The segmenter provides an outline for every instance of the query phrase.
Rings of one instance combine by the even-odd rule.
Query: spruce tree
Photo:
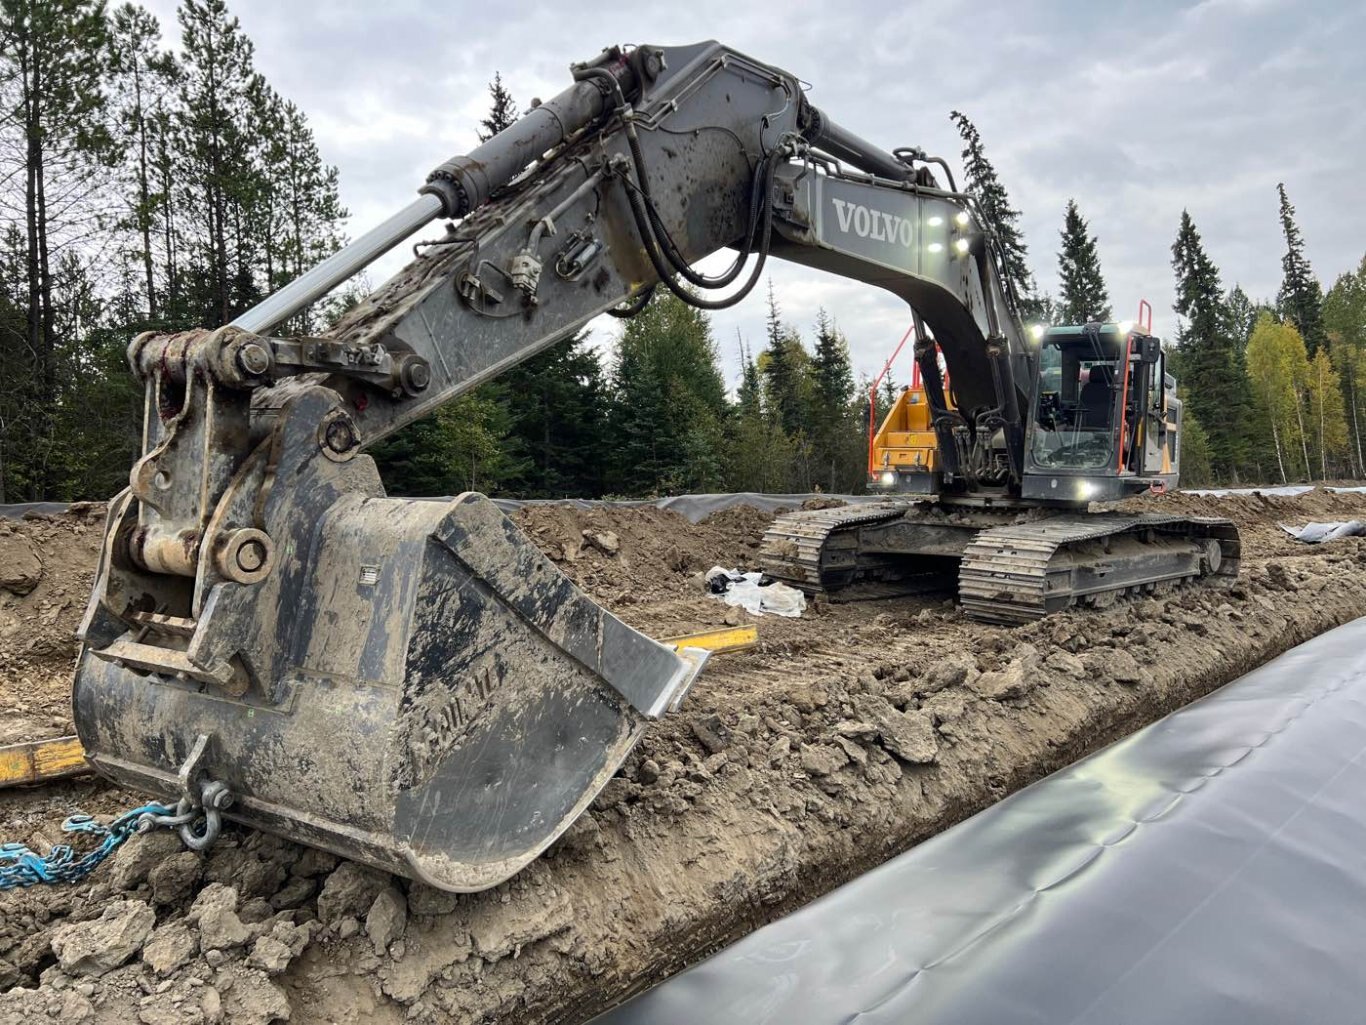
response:
[[[733,492],[779,493],[788,489],[793,452],[792,445],[780,426],[763,409],[763,378],[751,351],[737,332],[741,372],[734,408],[725,425],[725,445],[724,476],[726,489]]]
[[[514,123],[519,118],[517,107],[511,94],[503,85],[500,73],[496,71],[494,80],[488,86],[491,99],[491,108],[489,114],[480,121],[481,128],[476,132],[480,141],[485,142]]]
[[[1258,308],[1238,284],[1227,293],[1225,304],[1228,311],[1231,331],[1236,342],[1245,349],[1256,326],[1259,313]]]
[[[862,468],[855,459],[851,461],[852,445],[861,447],[856,421],[851,415],[854,396],[854,382],[850,355],[847,341],[822,308],[817,316],[815,350],[811,360],[811,400],[810,427],[813,444],[813,463],[815,480],[827,491],[847,491],[862,480]],[[850,470],[855,472],[852,480]]]
[[[1180,227],[1172,248],[1177,298],[1174,309],[1184,319],[1178,335],[1176,358],[1192,410],[1209,435],[1211,468],[1218,478],[1236,480],[1241,469],[1247,465],[1249,450],[1250,390],[1243,362],[1242,348],[1234,339],[1218,270],[1204,249],[1203,242],[1188,212],[1183,211]]]
[[[1313,359],[1319,347],[1326,341],[1322,323],[1322,289],[1312,270],[1304,251],[1304,243],[1295,219],[1295,208],[1290,204],[1284,184],[1280,183],[1277,187],[1280,204],[1279,214],[1286,244],[1286,252],[1282,259],[1283,279],[1277,298],[1277,304],[1282,316],[1294,324],[1304,338],[1309,358]]]
[[[769,284],[768,347],[758,360],[765,384],[766,408],[789,436],[796,436],[803,425],[802,374],[807,358],[799,337],[781,321],[780,312],[770,280]]]
[[[1113,315],[1099,261],[1096,236],[1089,234],[1087,222],[1081,216],[1074,200],[1068,200],[1063,228],[1060,233],[1061,245],[1058,261],[1061,286],[1057,314],[1063,324],[1084,324],[1092,321],[1109,322]]]
[[[1039,320],[1041,315],[1036,285],[1027,263],[1027,247],[1018,224],[1021,213],[1012,206],[1007,192],[994,167],[986,155],[978,129],[963,113],[955,110],[949,116],[962,138],[964,148],[961,153],[965,176],[964,190],[975,195],[987,230],[995,237],[1003,257],[1003,272],[1019,301],[1021,316],[1030,321]]]
[[[522,471],[505,481],[504,488],[520,497],[549,498],[599,498],[606,484],[605,469],[610,449],[606,432],[607,384],[599,355],[586,331],[554,345],[510,370],[498,383],[506,386],[506,403],[512,421],[505,445],[510,455],[522,462]]]
[[[608,416],[612,442],[612,490],[617,494],[646,495],[717,489],[722,485],[721,451],[727,410],[724,387],[707,315],[670,294],[659,296],[627,323],[619,344],[612,379],[612,404]]]

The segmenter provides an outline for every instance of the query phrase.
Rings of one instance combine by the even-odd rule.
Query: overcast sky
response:
[[[674,2],[472,3],[467,0],[328,0],[324,3],[227,0],[256,46],[256,63],[276,89],[306,110],[325,158],[338,166],[353,237],[407,203],[432,166],[475,145],[474,125],[488,110],[487,84],[497,69],[523,109],[532,96],[550,97],[569,83],[567,65],[614,43],[678,44],[712,37],[809,82],[813,102],[846,127],[887,148],[915,144],[958,163],[959,141],[946,115],[961,108],[975,123],[1022,219],[1040,287],[1056,292],[1058,234],[1067,198],[1075,198],[1098,240],[1103,269],[1117,316],[1131,316],[1140,298],[1151,299],[1159,333],[1175,333],[1170,249],[1183,207],[1189,209],[1227,286],[1239,282],[1254,299],[1275,296],[1283,248],[1274,186],[1284,180],[1295,205],[1311,263],[1326,288],[1366,253],[1366,121],[1360,109],[1366,94],[1366,4],[1358,0],[1209,0],[1202,2],[938,2],[738,3],[734,0]],[[874,374],[910,320],[901,301],[863,285],[773,261],[769,267],[782,313],[807,334],[822,305],[850,339],[858,372]],[[733,386],[737,329],[758,346],[763,337],[764,303],[759,290],[738,307],[713,315],[714,332]],[[162,19],[169,44],[178,42],[173,0],[143,0]],[[375,282],[397,268],[390,257]]]

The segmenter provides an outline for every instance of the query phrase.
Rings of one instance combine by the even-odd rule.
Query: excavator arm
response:
[[[707,309],[738,302],[756,283],[770,254],[867,282],[905,297],[922,325],[919,351],[941,428],[964,455],[959,471],[1018,479],[1021,447],[1019,368],[1028,358],[992,248],[967,197],[938,186],[919,153],[885,154],[810,107],[796,77],[713,43],[614,50],[572,69],[575,83],[475,150],[438,166],[412,204],[234,322],[217,330],[141,336],[130,345],[130,364],[147,389],[143,453],[109,514],[102,563],[84,622],[75,696],[77,728],[93,765],[123,783],[179,800],[201,816],[195,843],[211,843],[223,815],[454,890],[481,890],[506,878],[545,848],[586,808],[654,718],[680,701],[706,656],[659,644],[629,628],[582,594],[482,496],[465,494],[448,503],[388,498],[365,448],[608,312],[631,316],[662,286]],[[320,337],[273,334],[307,305],[434,220],[448,222],[409,265]],[[730,271],[708,277],[692,265],[727,247],[737,252]],[[945,411],[934,345],[949,364],[957,414]]]

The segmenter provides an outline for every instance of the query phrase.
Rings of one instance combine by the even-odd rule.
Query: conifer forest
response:
[[[304,111],[277,91],[254,64],[253,44],[224,0],[184,0],[170,25],[134,4],[107,5],[97,0],[0,0],[0,364],[0,502],[106,498],[121,489],[140,445],[142,395],[126,368],[127,343],[140,332],[218,327],[337,249],[353,229],[339,196],[339,178]],[[766,332],[761,337],[718,340],[705,313],[661,291],[648,308],[618,331],[593,326],[462,397],[378,446],[374,453],[391,493],[439,495],[469,490],[518,497],[645,496],[686,492],[858,492],[865,486],[870,381],[855,374],[848,341],[831,315],[793,324],[770,284]],[[1194,206],[1170,229],[1178,334],[1166,340],[1187,409],[1182,483],[1271,482],[1362,476],[1366,366],[1366,266],[1335,268],[1321,281],[1309,263],[1288,185],[1281,183],[1266,204],[1283,229],[1282,268],[1282,285],[1275,296],[1249,296],[1237,285],[1239,267],[1220,267],[1200,235]],[[964,178],[998,244],[1026,321],[1056,324],[1111,320],[1125,303],[1108,293],[1099,240],[1075,198],[1060,213],[1056,295],[1038,287],[1015,204],[970,117],[954,110]],[[374,285],[356,281],[285,326],[294,335],[320,331]],[[488,108],[477,133],[486,139],[519,116],[518,96],[492,68]],[[723,374],[720,345],[740,350],[738,381]]]

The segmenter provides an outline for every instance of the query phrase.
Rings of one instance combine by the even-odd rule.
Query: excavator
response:
[[[1094,325],[1032,343],[1022,332],[996,247],[972,199],[934,177],[948,165],[913,148],[885,152],[843,128],[807,100],[798,77],[711,41],[693,45],[616,47],[573,67],[571,84],[475,149],[438,165],[410,204],[223,328],[135,337],[128,361],[146,391],[142,448],[127,489],[111,502],[73,686],[74,721],[90,764],[121,785],[178,803],[168,821],[195,850],[211,845],[228,819],[455,892],[481,891],[508,878],[541,853],[584,811],[655,718],[678,706],[703,665],[706,653],[660,643],[630,628],[582,594],[487,498],[470,492],[442,502],[388,497],[366,448],[602,315],[635,316],[661,287],[705,310],[732,305],[752,291],[771,255],[890,289],[915,310],[938,459],[931,473],[879,476],[886,489],[953,506],[991,540],[977,556],[1005,604],[1018,603],[1018,558],[982,517],[1029,518],[1030,512],[1148,485],[1157,451],[1173,444],[1157,340]],[[1059,519],[1073,573],[1133,582],[1130,563],[1153,563],[1167,577],[1228,575],[1237,541],[1226,526],[1171,517],[1090,522],[1078,513]],[[851,577],[893,576],[870,544],[913,559],[921,546],[887,539],[917,532],[922,514],[900,498],[875,521],[831,523],[816,551],[817,583],[826,587],[831,544],[854,541]],[[296,314],[424,228],[413,261],[324,333],[299,337],[281,329]],[[1118,372],[1109,433],[1081,422],[1070,374]],[[726,248],[736,255],[726,271],[704,274],[694,264]],[[941,353],[953,381],[951,408],[931,356]]]
[[[791,513],[777,518],[764,536],[760,557],[767,574],[817,596],[843,601],[956,588],[966,615],[987,624],[1020,625],[1076,604],[1103,608],[1121,597],[1197,580],[1226,586],[1236,578],[1240,547],[1236,526],[1224,519],[1091,513],[1090,503],[1173,489],[1179,480],[1181,403],[1159,339],[1151,334],[1151,306],[1143,300],[1137,321],[1032,328],[1021,407],[1028,411],[1018,429],[995,425],[996,410],[963,414],[949,368],[956,358],[940,349],[918,316],[888,363],[888,368],[912,333],[917,337],[912,386],[902,391],[870,438],[868,489],[889,496],[886,502]],[[876,381],[870,391],[870,424],[876,423]]]

